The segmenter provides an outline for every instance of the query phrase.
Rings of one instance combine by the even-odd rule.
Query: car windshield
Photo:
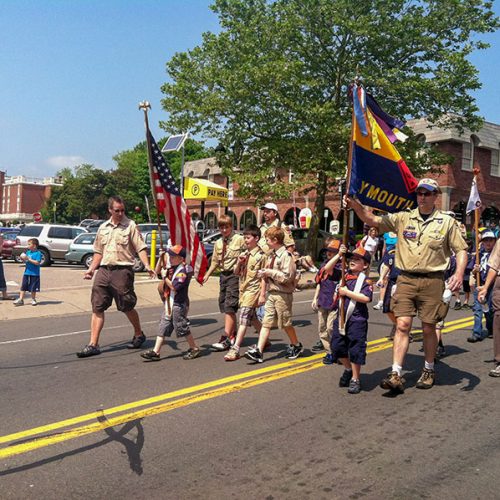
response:
[[[93,244],[95,240],[96,234],[92,233],[90,234],[86,233],[78,236],[74,239],[74,243],[79,244]]]

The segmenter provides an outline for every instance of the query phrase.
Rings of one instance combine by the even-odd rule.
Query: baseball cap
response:
[[[489,230],[485,230],[481,235],[481,240],[488,239],[486,238],[496,239],[495,233]]]
[[[434,179],[428,178],[424,178],[419,181],[416,189],[423,188],[429,191],[435,191],[439,193],[441,193],[441,191],[438,184]]]
[[[271,202],[269,202],[260,207],[262,209],[268,209],[273,210],[277,212],[278,212],[278,208],[276,204]]]
[[[350,258],[354,256],[359,256],[369,264],[371,263],[371,255],[368,251],[361,247],[356,248],[353,252],[347,252],[347,257]]]
[[[180,245],[174,245],[168,249],[168,254],[172,256],[179,256],[185,258],[186,256],[186,250]]]
[[[326,250],[329,251],[337,251],[340,249],[341,241],[339,240],[333,240],[327,245]]]

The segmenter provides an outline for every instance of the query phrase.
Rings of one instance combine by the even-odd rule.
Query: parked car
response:
[[[51,265],[52,261],[57,260],[65,260],[65,255],[68,250],[69,246],[77,235],[88,232],[85,228],[78,226],[74,226],[58,224],[28,224],[18,234],[16,240],[16,244],[13,248],[12,253],[14,257],[18,257],[28,249],[28,240],[32,238],[37,238],[39,242],[39,249],[42,255],[41,265],[42,267]]]
[[[155,230],[158,231],[158,224],[146,223],[139,223],[141,224],[137,224],[137,226],[144,238],[147,233],[153,232],[151,231]],[[160,225],[162,232],[169,232],[168,225],[166,224],[160,224]]]
[[[64,257],[67,262],[82,264],[88,269],[92,262],[94,250],[93,249],[96,233],[84,233],[77,236],[70,244],[67,252]]]
[[[4,232],[0,236],[3,240],[1,251],[1,257],[4,259],[11,259],[13,258],[12,254],[12,250],[16,243],[17,232]],[[21,259],[18,259],[18,262],[21,262]]]
[[[92,232],[96,232],[103,223],[107,221],[105,220],[94,220],[93,222],[89,223],[86,227],[87,231]]]

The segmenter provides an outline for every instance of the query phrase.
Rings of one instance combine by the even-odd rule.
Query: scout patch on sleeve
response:
[[[417,236],[417,232],[413,230],[409,230],[405,229],[403,232],[403,236],[408,239],[415,239]]]

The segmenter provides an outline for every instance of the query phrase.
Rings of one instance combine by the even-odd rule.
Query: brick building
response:
[[[42,179],[30,178],[22,176],[7,177],[5,173],[0,171],[0,221],[5,222],[10,221],[29,222],[33,221],[33,214],[40,211],[49,197],[53,186],[61,185],[59,179],[51,177]]]
[[[474,164],[478,164],[481,170],[478,180],[478,187],[482,201],[482,222],[500,221],[500,172],[499,159],[500,137],[500,125],[485,122],[481,130],[475,133],[466,130],[461,134],[456,130],[433,127],[423,118],[408,121],[409,125],[425,143],[433,144],[454,158],[452,163],[440,166],[442,173],[429,175],[437,180],[443,193],[438,200],[438,206],[444,210],[451,210],[461,215],[466,222],[471,223],[469,215],[466,219],[465,208],[469,196],[473,175],[472,171]],[[229,182],[229,214],[233,216],[234,224],[239,230],[249,223],[261,222],[261,213],[254,201],[231,196],[237,189],[237,184]],[[186,162],[184,172],[186,176],[207,179],[226,188],[227,179],[223,176],[215,158],[207,158],[200,160]],[[308,207],[314,209],[315,192],[311,191],[307,197],[298,196],[293,200],[273,200],[278,206],[280,216],[287,224],[292,224],[294,205],[297,212],[302,208]],[[328,227],[329,221],[336,219],[342,222],[342,216],[339,195],[335,190],[325,199],[325,206],[328,211],[328,216],[320,221],[320,228]],[[216,228],[218,219],[226,210],[219,202],[205,202],[203,218],[208,228]],[[194,217],[202,217],[200,201],[188,200],[188,205]],[[353,221],[352,225],[358,230],[362,227],[359,221]],[[281,172],[281,179],[288,179],[288,172]]]

